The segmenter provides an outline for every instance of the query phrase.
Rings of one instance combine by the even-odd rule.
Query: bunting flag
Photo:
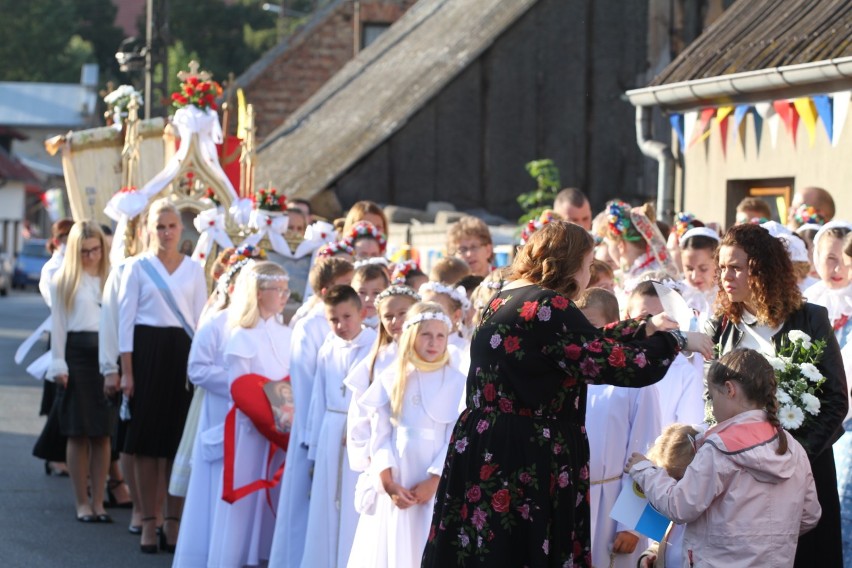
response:
[[[750,105],[746,104],[736,106],[734,113],[734,136],[736,140],[738,136],[740,139],[744,138],[744,132],[739,132],[742,125],[744,130],[744,124],[743,120],[750,109]]]
[[[681,114],[671,114],[669,118],[671,126],[675,131],[676,133],[679,145],[679,150],[682,151],[685,149],[684,132],[684,116]]]
[[[711,131],[709,127],[711,121],[716,112],[716,108],[711,107],[709,108],[705,108],[700,111],[700,118],[696,130],[690,143],[690,148],[697,142],[706,140],[709,136]]]
[[[826,95],[815,95],[813,98],[813,102],[819,117],[825,129],[830,143],[832,142],[832,132],[833,128],[832,115],[832,106],[830,98]]]
[[[850,95],[852,95],[852,91],[839,91],[831,94],[833,102],[832,131],[832,145],[837,146],[840,137],[847,118],[850,100]]]
[[[723,157],[726,157],[728,128],[728,118],[735,108],[732,106],[720,106],[717,110],[715,119],[720,131],[721,147],[722,147]]]
[[[777,143],[777,136],[780,119],[771,102],[762,102],[755,104],[756,111],[762,120],[766,122],[769,130],[771,146],[774,149]]]
[[[810,98],[806,97],[795,98],[793,104],[795,109],[804,124],[808,135],[809,145],[811,148],[814,144],[816,136],[816,127],[817,117],[816,110]]]
[[[698,110],[692,110],[684,113],[684,141],[691,141],[697,121],[698,117]],[[683,148],[686,149],[686,143]]]
[[[794,146],[796,146],[796,138],[799,118],[791,101],[787,100],[777,100],[772,103],[773,107],[784,123],[785,128],[790,135]]]

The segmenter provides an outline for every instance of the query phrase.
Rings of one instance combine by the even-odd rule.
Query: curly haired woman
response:
[[[773,356],[790,330],[801,330],[815,340],[825,340],[826,348],[817,369],[827,378],[818,395],[821,404],[819,414],[808,424],[793,432],[808,452],[823,516],[815,529],[799,538],[795,566],[811,566],[817,557],[824,566],[842,566],[840,512],[834,458],[830,447],[842,435],[842,423],[848,408],[846,380],[839,348],[826,309],[803,300],[789,256],[782,242],[758,225],[744,224],[732,227],[723,238],[715,255],[719,287],[716,315],[707,324],[705,330],[713,339],[722,355],[745,346]]]

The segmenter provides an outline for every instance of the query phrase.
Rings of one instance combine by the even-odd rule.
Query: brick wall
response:
[[[325,15],[324,19],[290,39],[291,46],[271,62],[255,80],[244,87],[247,101],[255,106],[257,134],[261,141],[283,122],[354,56],[354,1],[345,1]],[[360,5],[360,23],[393,23],[417,0],[361,0]]]

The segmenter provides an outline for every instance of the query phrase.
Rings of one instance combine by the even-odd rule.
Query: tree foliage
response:
[[[517,197],[517,201],[524,211],[524,215],[518,221],[523,225],[530,220],[535,219],[546,209],[551,208],[556,195],[561,187],[560,172],[551,159],[542,159],[529,162],[525,165],[525,169],[536,182],[537,186],[535,190],[521,194]]]

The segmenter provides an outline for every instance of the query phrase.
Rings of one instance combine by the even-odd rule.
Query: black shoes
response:
[[[158,548],[157,543],[148,545],[140,543],[140,551],[145,554],[152,554],[157,553]],[[141,519],[143,523],[154,520],[155,522],[157,517],[148,517]],[[141,532],[141,526],[140,528],[140,534]]]
[[[76,519],[80,522],[85,523],[94,523],[99,522],[97,517],[93,514],[86,514],[84,515],[77,515]]]

